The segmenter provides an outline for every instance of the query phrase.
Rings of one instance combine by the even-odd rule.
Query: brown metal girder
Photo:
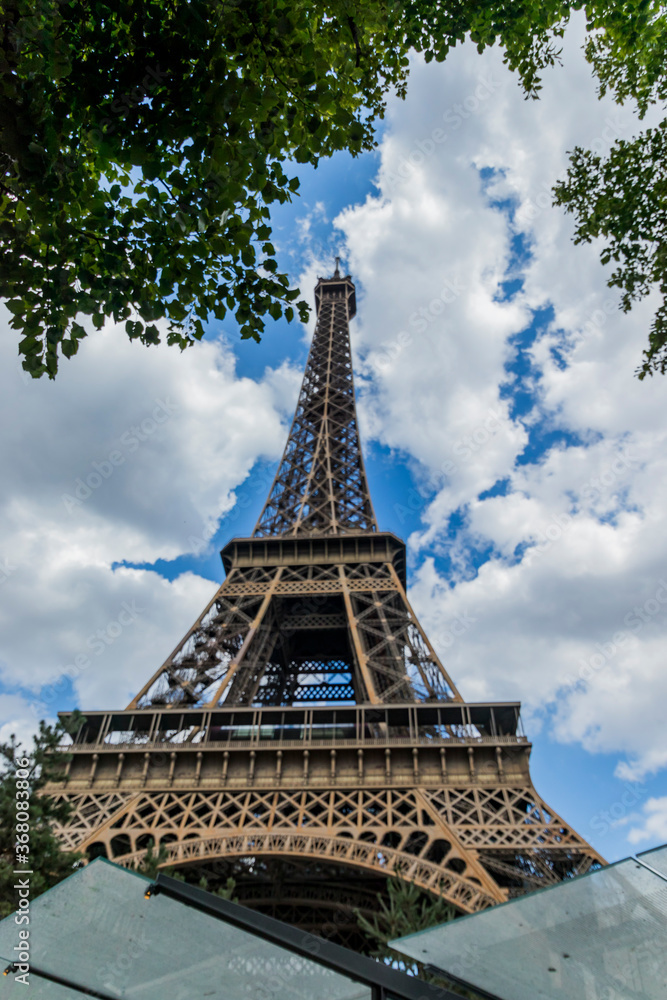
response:
[[[137,708],[141,699],[151,688],[168,667],[175,656],[188,640],[197,630],[200,626],[201,621],[213,606],[218,598],[222,594],[224,587],[224,583],[218,589],[209,603],[190,629],[175,647],[163,663],[126,707],[126,711]]]
[[[348,531],[335,536],[324,534],[311,534],[307,536],[277,536],[237,537],[230,540],[220,552],[225,572],[229,575],[233,569],[240,568],[281,566],[285,567],[330,566],[368,562],[393,566],[404,590],[405,588],[406,551],[404,542],[391,532],[361,532]]]
[[[404,589],[393,566],[389,569],[401,589],[401,595],[411,617],[413,624],[417,629],[422,639],[430,653],[434,663],[441,673],[446,683],[454,696],[453,700],[463,703],[463,699],[456,686],[442,664],[438,656],[430,642],[411,606]]]
[[[261,625],[276,591],[276,587],[280,580],[282,573],[282,568],[278,567],[274,577],[265,594],[261,605],[255,618],[237,655],[230,663],[224,678],[211,699],[202,707],[213,708],[218,704],[222,695],[242,664]]]
[[[106,819],[103,823],[96,827],[83,839],[78,843],[74,849],[81,852],[86,851],[89,846],[99,840],[102,835],[110,830],[119,818],[126,815],[131,812],[135,805],[142,797],[145,794],[144,789],[130,794],[126,802],[122,805]],[[108,794],[108,789],[99,793],[101,795]],[[92,789],[87,793],[91,796],[95,794]]]
[[[161,867],[171,867],[218,857],[226,858],[273,854],[283,857],[310,857],[347,864],[352,868],[362,868],[387,876],[399,870],[402,877],[446,899],[459,909],[469,913],[488,907],[502,900],[496,893],[492,894],[456,873],[402,851],[385,847],[378,849],[374,844],[340,838],[322,832],[312,833],[298,831],[273,833],[250,832],[243,834],[223,834],[171,843],[166,846],[168,856]],[[116,863],[132,868],[145,857],[146,850],[114,858]],[[378,852],[384,857],[384,864],[378,860]]]

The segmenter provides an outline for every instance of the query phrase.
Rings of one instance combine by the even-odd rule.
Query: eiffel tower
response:
[[[194,625],[124,711],[85,711],[86,723],[75,738],[63,780],[49,790],[72,805],[71,817],[61,834],[68,846],[130,866],[140,863],[152,841],[166,852],[164,863],[206,877],[210,887],[233,876],[240,902],[357,948],[361,939],[354,910],[372,914],[392,872],[469,913],[605,864],[602,858],[535,792],[529,772],[530,745],[520,726],[519,703],[466,703],[430,643],[406,597],[406,545],[394,534],[378,530],[367,482],[356,413],[348,321],[355,315],[355,287],[349,276],[341,276],[337,262],[333,278],[319,279],[315,291],[317,324],[286,449],[252,537],[232,539],[221,552],[226,579]]]

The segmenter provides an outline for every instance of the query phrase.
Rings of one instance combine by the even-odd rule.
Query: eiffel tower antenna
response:
[[[221,551],[226,577],[215,596],[164,663],[148,679],[124,711],[85,711],[86,723],[71,749],[66,778],[48,789],[73,809],[60,834],[69,846],[131,866],[140,863],[152,839],[166,849],[165,865],[177,865],[214,879],[234,876],[242,902],[356,947],[364,944],[353,911],[372,916],[387,876],[395,872],[468,913],[603,864],[602,858],[538,796],[529,773],[530,744],[521,729],[518,703],[465,703],[414,613],[406,593],[406,551],[401,539],[378,528],[366,477],[356,411],[349,328],[356,311],[355,285],[336,260],[333,277],[319,279],[315,289],[316,327],[286,448],[251,538],[233,538]]]

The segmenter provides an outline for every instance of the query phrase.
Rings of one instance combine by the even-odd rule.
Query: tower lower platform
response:
[[[71,802],[73,814],[61,834],[69,847],[132,867],[141,861],[151,840],[167,849],[166,867],[199,868],[209,881],[234,876],[239,900],[310,930],[352,943],[354,908],[369,912],[388,875],[398,873],[424,890],[444,897],[463,913],[471,913],[537,887],[554,883],[603,863],[603,859],[542,800],[533,787],[529,771],[530,744],[520,731],[519,704],[428,703],[424,704],[240,708],[183,711],[148,709],[110,713],[92,712],[72,747],[66,778],[48,791]]]

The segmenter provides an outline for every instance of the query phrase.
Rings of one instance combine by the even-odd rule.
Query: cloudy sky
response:
[[[634,379],[650,324],[651,300],[623,316],[593,247],[574,247],[572,221],[550,203],[549,187],[566,172],[566,151],[579,144],[602,150],[638,128],[632,109],[598,101],[575,26],[565,40],[564,67],[547,72],[540,102],[526,102],[497,50],[480,57],[472,45],[457,49],[444,65],[414,63],[406,102],[391,100],[378,151],[355,160],[341,154],[315,171],[301,170],[302,196],[276,216],[275,241],[284,264],[309,298],[318,274],[328,275],[336,252],[357,283],[358,315],[352,330],[360,413],[372,491],[381,527],[409,540],[411,600],[466,699],[520,699],[533,745],[533,777],[542,796],[611,860],[667,841],[667,740],[665,736],[667,587],[665,379]],[[40,717],[54,718],[58,709],[123,707],[165,657],[215,591],[223,575],[217,551],[230,536],[250,534],[284,443],[312,330],[276,323],[260,345],[239,342],[233,327],[212,326],[206,340],[189,351],[132,344],[112,325],[90,337],[53,383],[23,376],[3,310],[0,375],[5,412],[0,538],[0,677],[3,693],[0,735],[28,735]]]

